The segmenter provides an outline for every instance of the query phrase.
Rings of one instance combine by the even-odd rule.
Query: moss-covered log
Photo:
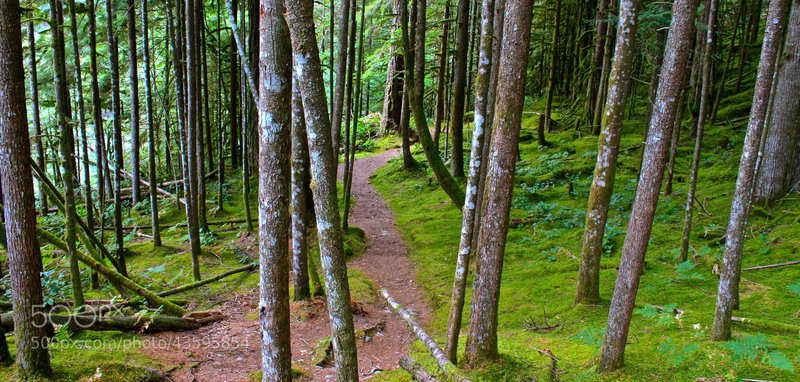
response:
[[[194,319],[166,316],[144,317],[117,317],[82,315],[64,315],[48,314],[46,317],[46,322],[59,325],[66,325],[72,330],[114,331],[133,332],[140,333],[145,332],[149,333],[165,331],[171,331],[194,330],[202,326],[200,322]],[[8,313],[1,316],[2,326],[5,331],[9,332],[14,330],[14,321],[12,313]]]

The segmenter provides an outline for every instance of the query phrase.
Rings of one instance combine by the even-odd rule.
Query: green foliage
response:
[[[676,269],[676,273],[678,274],[678,279],[688,281],[705,280],[705,277],[701,274],[693,270],[696,268],[697,264],[687,260],[679,264]]]
[[[586,345],[593,348],[595,353],[599,352],[600,348],[602,344],[605,333],[605,327],[586,326],[579,332],[572,337],[573,339],[577,339],[582,341]]]
[[[681,347],[678,347],[672,339],[668,337],[658,345],[657,350],[659,354],[667,357],[667,362],[673,366],[678,367],[686,361],[698,350],[700,346],[696,344],[688,344]]]
[[[793,284],[788,286],[787,287],[788,290],[796,295],[800,296],[800,282],[797,282]]]
[[[678,303],[674,303],[663,307],[658,307],[649,304],[644,307],[637,309],[635,312],[647,318],[657,320],[656,326],[665,326],[669,329],[676,321],[677,316],[673,313]]]
[[[760,333],[753,335],[745,335],[740,339],[719,345],[731,352],[731,356],[734,362],[740,362],[744,360],[753,361],[760,358],[761,362],[765,363],[786,371],[794,372],[794,366],[790,360],[781,352],[776,350],[771,350],[772,346],[767,337]]]

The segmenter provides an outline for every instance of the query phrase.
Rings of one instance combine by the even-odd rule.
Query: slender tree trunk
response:
[[[286,15],[291,35],[296,77],[301,79],[299,86],[303,100],[304,111],[308,132],[308,141],[311,158],[310,164],[315,208],[322,265],[325,273],[325,284],[329,313],[332,325],[332,340],[335,353],[335,363],[337,370],[337,380],[341,382],[358,380],[358,371],[355,339],[349,289],[339,216],[336,186],[336,164],[332,140],[332,134],[326,101],[325,90],[313,21],[313,2],[306,0],[286,0]]]
[[[351,124],[356,117],[354,115],[354,99],[353,94],[355,90],[354,77],[356,62],[356,49],[358,26],[356,21],[357,7],[356,0],[347,0],[351,2],[350,9],[349,28],[350,32],[348,46],[348,54],[346,94],[345,106],[344,127],[343,156],[344,162],[343,171],[343,188],[347,189],[347,177],[350,171],[351,165],[350,159]],[[346,215],[349,213],[345,210],[343,213],[342,225],[344,232],[348,230]],[[338,151],[334,154],[338,155]]]
[[[230,59],[230,93],[229,116],[230,136],[229,134],[231,157],[231,165],[234,169],[241,164],[239,156],[241,151],[239,144],[240,123],[239,112],[240,109],[238,96],[240,91],[239,77],[240,75],[238,66],[239,57],[233,35],[235,33],[231,28],[231,36],[229,44],[230,49],[229,53]],[[238,6],[238,0],[230,2],[232,8],[230,13],[235,23],[236,22]]]
[[[711,48],[716,37],[716,19],[718,4],[718,0],[710,0],[705,41],[706,40],[707,48],[703,52],[701,75],[701,84],[700,103],[697,117],[696,140],[693,157],[689,180],[689,188],[687,192],[687,197],[685,205],[685,215],[682,239],[681,244],[680,261],[686,261],[688,257],[689,244],[693,214],[693,210],[703,137],[705,123],[708,112],[709,103],[711,100],[710,87],[713,74],[711,66],[712,62]]]
[[[465,195],[461,187],[447,170],[432,139],[425,115],[423,102],[424,94],[424,67],[425,59],[426,5],[425,0],[419,0],[416,33],[416,46],[413,52],[413,59],[408,33],[408,28],[404,23],[403,40],[406,67],[405,84],[409,97],[409,104],[414,117],[416,130],[419,140],[430,166],[441,186],[448,195],[453,203],[460,209],[463,203]]]
[[[382,120],[381,130],[384,132],[393,131],[398,131],[400,128],[401,108],[403,100],[402,90],[403,90],[402,82],[403,60],[402,52],[398,52],[396,45],[390,45],[388,63],[386,85],[384,93]],[[399,13],[400,0],[395,0],[393,3],[393,12],[395,15],[392,21],[391,32],[393,36],[399,27],[400,20]],[[331,45],[331,58],[334,49]],[[330,78],[333,79],[332,73]]]
[[[525,0],[507,0],[503,45],[499,63],[502,70],[499,74],[497,94],[496,116],[493,124],[494,130],[486,182],[486,197],[477,253],[476,267],[477,271],[473,287],[469,333],[465,349],[466,363],[469,367],[476,368],[487,362],[495,361],[498,357],[497,338],[498,302],[514,175],[524,98],[533,2]]]
[[[70,95],[66,76],[65,49],[64,33],[62,28],[64,21],[61,0],[51,0],[51,9],[50,13],[53,29],[51,27],[53,50],[54,87],[56,106],[57,123],[59,131],[60,163],[62,170],[62,178],[64,185],[65,209],[65,227],[64,240],[67,244],[70,268],[73,299],[75,306],[83,306],[83,293],[81,285],[81,278],[78,261],[75,254],[77,250],[76,227],[76,198],[75,194],[76,174],[74,156],[75,149],[73,129],[70,125],[71,118]]]
[[[439,57],[439,67],[437,73],[437,86],[435,111],[434,116],[434,134],[433,139],[436,145],[437,151],[440,147],[440,134],[445,111],[445,102],[446,94],[445,90],[448,68],[449,47],[448,38],[450,33],[449,28],[450,24],[449,20],[451,16],[450,13],[450,0],[445,1],[444,19],[449,21],[444,22],[442,26],[441,43]]]
[[[107,30],[107,36],[110,65],[112,105],[114,133],[114,153],[115,157],[114,178],[114,216],[116,247],[116,253],[120,274],[127,277],[127,272],[125,260],[124,237],[122,226],[122,209],[121,191],[123,163],[122,133],[121,122],[121,109],[119,67],[119,60],[118,43],[114,29],[110,26]],[[106,9],[107,25],[113,25],[115,17],[113,2],[109,0],[106,3]]]
[[[242,139],[247,139],[247,144],[248,150],[245,159],[248,161],[247,166],[247,177],[250,178],[254,169],[258,170],[258,152],[259,140],[258,118],[256,97],[247,97],[246,118],[248,134]],[[248,34],[249,68],[253,78],[254,86],[258,86],[259,76],[259,50],[260,43],[258,26],[259,24],[259,0],[248,0]]]
[[[0,154],[2,170],[0,177],[3,191],[2,198],[6,235],[6,245],[14,311],[16,359],[19,376],[23,379],[35,379],[51,376],[51,370],[48,349],[44,345],[47,340],[43,322],[35,320],[43,306],[41,282],[39,276],[42,270],[40,251],[37,242],[35,201],[30,164],[30,143],[26,110],[24,76],[20,15],[21,10],[18,0],[1,0],[0,5],[0,95],[0,115],[4,119],[0,126]],[[0,362],[8,365],[11,361],[7,347],[4,347]],[[5,333],[1,343],[5,346]]]
[[[105,169],[108,169],[108,158],[106,154],[105,137],[105,133],[103,127],[102,102],[99,87],[97,63],[97,48],[96,15],[95,0],[90,0],[86,3],[88,8],[89,26],[90,64],[91,81],[93,126],[94,124],[96,174],[98,189],[101,236],[101,244],[104,235],[105,219],[106,196],[112,189],[105,184],[109,179],[106,175]],[[40,167],[45,168],[44,164],[40,162]]]
[[[616,173],[617,161],[625,111],[626,100],[630,86],[633,69],[632,64],[635,51],[636,20],[639,6],[637,1],[623,2],[619,12],[619,26],[616,33],[617,45],[609,81],[609,93],[606,100],[602,123],[602,132],[598,140],[598,153],[588,204],[576,295],[575,304],[596,304],[600,302],[599,284],[600,260],[603,254],[603,240]]]
[[[462,221],[462,227],[451,301],[446,348],[446,355],[452,363],[457,364],[457,350],[463,312],[465,293],[475,225],[475,213],[481,164],[484,158],[482,157],[486,123],[485,123],[490,72],[492,65],[492,41],[494,10],[494,0],[483,0],[481,8],[481,30],[479,50],[478,71],[476,81],[474,124],[466,192]]]
[[[607,34],[608,24],[606,20],[609,0],[599,0],[595,21],[596,26],[594,47],[592,57],[592,70],[589,76],[588,86],[587,109],[587,118],[591,126],[590,131],[600,133],[600,126],[594,126],[594,116],[596,112],[599,85],[602,75],[605,52],[605,48],[607,44]]]
[[[309,154],[306,127],[302,102],[299,86],[300,78],[294,78],[292,84],[292,159],[291,187],[292,195],[291,203],[292,219],[292,241],[294,293],[293,300],[297,301],[308,300],[311,296],[309,281],[308,250],[308,226],[310,215],[309,211],[307,190],[310,182],[309,169]]]
[[[206,216],[206,205],[205,156],[207,152],[204,143],[204,129],[209,129],[209,121],[210,115],[203,112],[204,103],[206,112],[208,111],[207,87],[205,88],[207,81],[205,75],[204,52],[205,54],[204,27],[204,20],[203,1],[196,2],[195,13],[196,17],[195,30],[195,36],[197,49],[196,54],[196,76],[197,86],[195,90],[196,104],[198,118],[195,141],[197,157],[197,195],[196,206],[198,217],[198,229],[204,232],[209,231]],[[248,165],[254,163],[249,160]]]
[[[555,89],[556,75],[556,70],[558,57],[560,33],[561,11],[561,0],[556,0],[555,5],[555,12],[554,29],[551,48],[551,56],[548,80],[548,89],[545,106],[544,120],[545,120],[544,126],[547,133],[550,133],[552,126],[552,120],[551,115],[553,98]]]
[[[736,187],[731,205],[731,211],[726,236],[722,270],[719,284],[711,339],[715,341],[728,341],[731,335],[731,318],[732,310],[738,307],[739,288],[744,232],[749,214],[752,197],[752,186],[754,181],[755,167],[760,140],[767,113],[767,103],[770,96],[778,49],[785,23],[785,12],[788,4],[788,0],[774,0],[770,2],[752,105],[738,173]]]
[[[261,0],[258,14],[262,15],[258,28],[260,32],[259,71],[260,94],[259,107],[261,114],[258,120],[260,132],[259,149],[259,207],[260,217],[259,240],[261,269],[260,274],[260,318],[261,332],[262,378],[263,382],[282,381],[291,381],[292,368],[291,363],[289,310],[289,232],[291,221],[288,205],[285,200],[290,194],[290,162],[292,119],[291,93],[292,89],[291,47],[287,25],[283,15],[285,11],[282,0]]]
[[[800,78],[796,78],[800,70],[800,1],[793,1],[791,7],[791,14],[782,55],[782,62],[776,75],[777,86],[772,94],[776,97],[774,101],[770,121],[766,129],[764,142],[763,157],[760,163],[758,177],[755,187],[754,200],[760,203],[769,203],[784,195],[789,190],[791,179],[793,140],[800,139],[796,134],[800,112]]]
[[[153,240],[153,245],[157,247],[162,245],[161,241],[159,223],[159,214],[157,193],[155,185],[157,184],[156,169],[156,157],[155,127],[150,72],[151,74],[150,59],[148,13],[148,0],[142,0],[142,17],[143,39],[144,70],[146,114],[146,121],[148,128],[148,172],[150,185],[149,190]]]
[[[130,101],[131,157],[131,172],[133,176],[132,183],[132,189],[133,203],[136,204],[141,201],[140,182],[141,177],[140,170],[140,118],[139,95],[138,63],[136,19],[135,0],[127,0],[127,7],[126,11],[127,19],[127,25],[129,73]]]
[[[217,56],[216,67],[217,65],[217,126],[218,174],[218,196],[217,203],[220,210],[223,210],[224,200],[225,165],[224,146],[224,128],[222,124],[222,100],[223,86],[222,71],[221,24],[222,14],[219,0],[216,3],[217,27],[217,32],[216,36],[217,42],[216,50]]]
[[[676,117],[679,98],[683,83],[682,79],[689,61],[690,51],[689,47],[694,34],[697,5],[700,0],[676,0],[672,9],[672,20],[666,46],[666,52],[653,115],[649,123],[649,131],[648,140],[644,150],[642,171],[638,185],[620,261],[620,265],[601,352],[601,357],[598,372],[608,372],[621,368],[624,364],[624,352],[645,254],[649,240],[667,158],[667,151],[673,125]]]
[[[347,165],[347,169],[343,175],[344,185],[344,204],[342,218],[343,229],[346,233],[349,229],[349,218],[351,202],[352,175],[354,171],[357,131],[362,109],[362,83],[364,44],[365,18],[365,0],[362,0],[359,35],[358,51],[356,72],[357,71],[355,83],[357,99],[353,119],[353,123],[352,134],[350,134],[350,148],[346,150],[346,155],[349,154],[350,158],[345,158]],[[355,35],[357,28],[354,19],[353,28],[353,35]],[[352,8],[356,9],[355,1]]]
[[[36,136],[35,140],[36,160],[40,167],[46,168],[43,141],[44,140],[39,111],[39,99],[38,82],[35,35],[33,22],[28,22],[27,27],[27,33],[30,51],[30,59],[29,63],[30,81],[31,96],[32,120]],[[47,213],[48,207],[47,197],[41,185],[39,188],[39,199],[41,203],[41,212],[43,216]]]
[[[334,164],[338,163],[338,156],[340,144],[342,117],[344,102],[348,52],[347,48],[349,28],[350,7],[351,5],[349,0],[342,0],[339,19],[338,41],[336,63],[336,89],[332,100],[333,106],[333,111],[331,119],[332,137],[332,143],[334,158]]]
[[[196,38],[196,29],[197,17],[196,8],[199,4],[194,0],[185,0],[186,58],[186,64],[187,72],[186,76],[187,88],[186,96],[187,102],[186,125],[184,129],[186,153],[187,159],[185,185],[187,189],[186,206],[189,236],[192,258],[192,270],[195,281],[201,280],[199,259],[201,248],[199,233],[198,208],[199,199],[198,194],[198,165],[197,150],[198,146],[197,137],[197,131],[200,127],[199,110],[199,56],[198,42]]]
[[[450,127],[452,135],[451,172],[454,177],[460,178],[464,178],[463,151],[463,119],[465,108],[467,73],[467,66],[469,42],[469,12],[470,0],[458,0],[457,8],[456,29],[456,47],[453,82],[453,97],[450,118]]]

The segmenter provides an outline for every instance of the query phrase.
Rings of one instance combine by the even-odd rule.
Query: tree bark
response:
[[[156,157],[155,127],[150,72],[151,74],[150,59],[148,13],[148,0],[142,0],[143,53],[144,57],[145,85],[146,121],[148,128],[148,172],[150,184],[153,185],[157,184],[156,169]],[[157,247],[162,245],[159,226],[159,214],[157,193],[156,186],[151,186],[149,190],[151,217],[153,228],[153,245]]]
[[[722,271],[720,277],[711,337],[715,341],[728,341],[731,336],[731,320],[732,310],[738,307],[739,285],[744,234],[752,200],[752,191],[758,150],[765,121],[780,40],[784,29],[787,0],[775,0],[770,2],[752,105],[737,178],[736,187],[731,205],[731,212],[726,234]]]
[[[497,336],[498,302],[513,183],[523,105],[531,26],[533,2],[525,0],[507,0],[503,40],[503,47],[499,63],[500,69],[498,81],[496,113],[493,125],[494,129],[485,184],[485,195],[476,263],[476,276],[473,286],[469,333],[466,345],[466,364],[473,368],[498,359]]]
[[[798,140],[798,118],[800,114],[800,79],[797,75],[800,71],[800,1],[792,1],[789,23],[781,58],[781,63],[776,74],[777,85],[773,93],[775,97],[769,125],[764,132],[765,136],[763,154],[758,171],[758,176],[753,197],[755,202],[762,203],[770,203],[782,196],[789,190],[791,179],[793,140]]]
[[[548,90],[546,98],[544,118],[545,118],[545,122],[544,126],[547,133],[550,133],[552,126],[552,120],[551,115],[553,98],[555,89],[556,75],[556,70],[559,46],[560,31],[561,13],[561,0],[556,0],[555,5],[555,10],[554,29],[551,47],[551,56],[548,80]]]
[[[479,49],[478,71],[476,81],[474,124],[465,200],[462,221],[462,226],[451,300],[447,334],[446,354],[450,362],[457,363],[457,356],[458,340],[461,328],[464,300],[475,225],[475,215],[481,164],[485,158],[482,157],[485,132],[485,125],[490,72],[492,65],[492,42],[494,11],[495,0],[483,0],[481,8],[481,31]]]
[[[614,186],[621,134],[625,113],[625,107],[633,71],[632,64],[635,53],[635,44],[636,22],[638,11],[638,0],[621,3],[619,14],[619,26],[616,33],[617,46],[614,55],[614,59],[609,81],[609,93],[606,100],[602,123],[602,132],[598,140],[598,154],[588,203],[577,288],[575,299],[575,304],[596,304],[600,302],[599,284],[600,262],[604,250],[602,245],[609,211],[609,205]]]
[[[76,198],[75,193],[76,175],[74,155],[75,151],[73,128],[70,124],[71,118],[70,96],[66,74],[65,51],[65,41],[62,27],[64,22],[61,0],[51,0],[51,7],[50,14],[53,27],[51,27],[53,50],[54,87],[56,106],[57,124],[60,132],[59,141],[60,164],[62,169],[62,180],[64,185],[65,225],[64,239],[67,244],[73,298],[78,306],[83,305],[83,295],[79,265],[75,255],[77,243],[76,236]]]
[[[121,110],[119,68],[119,60],[118,43],[116,34],[113,28],[107,28],[107,36],[110,65],[113,123],[114,152],[115,158],[114,175],[114,218],[116,245],[116,255],[120,273],[124,276],[127,276],[127,272],[124,255],[124,235],[122,229],[122,212],[121,189],[123,162],[122,130],[121,125]],[[106,11],[107,25],[113,25],[115,17],[112,1],[106,1]]]
[[[126,8],[127,22],[128,54],[129,74],[130,102],[131,156],[131,172],[133,175],[133,201],[134,205],[141,201],[141,194],[139,184],[141,178],[140,169],[140,116],[139,93],[138,64],[138,55],[136,29],[136,17],[135,0],[127,0],[127,10]]]
[[[286,15],[290,30],[295,67],[296,77],[301,79],[299,86],[302,94],[305,118],[308,131],[308,142],[311,155],[310,166],[313,181],[311,185],[313,191],[322,266],[325,273],[325,282],[335,355],[337,381],[358,381],[358,371],[355,339],[349,289],[338,207],[336,184],[336,164],[332,139],[332,134],[326,101],[325,90],[313,21],[313,2],[306,0],[286,0]]]
[[[199,110],[199,49],[196,33],[197,29],[196,23],[198,23],[196,9],[199,4],[196,0],[185,0],[186,44],[186,60],[187,72],[186,76],[187,88],[186,96],[187,102],[186,125],[184,131],[188,161],[185,165],[187,178],[184,184],[188,189],[186,200],[186,210],[192,261],[192,271],[195,282],[201,279],[199,258],[201,254],[201,246],[199,232],[198,205],[201,201],[199,200],[197,172],[198,168],[197,150],[199,146],[197,140],[197,129],[200,129]]]
[[[258,14],[262,15],[259,25],[260,34],[259,73],[260,115],[258,119],[259,129],[259,207],[260,225],[259,232],[260,274],[260,301],[261,349],[263,381],[291,381],[291,362],[289,311],[289,233],[291,218],[285,198],[290,196],[290,161],[292,118],[292,105],[291,100],[292,86],[291,49],[288,28],[283,15],[285,11],[282,0],[261,0]]]
[[[339,19],[339,27],[337,39],[338,43],[337,47],[336,66],[336,88],[332,99],[333,109],[331,124],[332,131],[331,132],[333,153],[334,157],[334,164],[338,164],[338,156],[340,145],[341,130],[345,91],[348,51],[347,47],[349,28],[350,7],[351,5],[349,0],[342,0]]]
[[[236,32],[231,29],[231,36],[229,45],[230,49],[229,53],[230,59],[230,73],[229,116],[230,136],[229,134],[231,157],[231,166],[235,168],[241,164],[239,156],[241,151],[239,144],[240,120],[239,116],[240,111],[238,95],[240,90],[238,62],[239,58],[234,40]],[[230,14],[234,22],[236,21],[238,6],[238,1],[229,2],[232,8]]]
[[[456,49],[454,67],[453,84],[453,97],[450,118],[450,126],[452,137],[451,167],[450,171],[454,177],[460,178],[464,178],[463,149],[463,119],[465,108],[467,73],[467,65],[469,42],[469,12],[470,0],[458,0],[457,7],[456,30]]]
[[[46,168],[44,153],[43,134],[41,124],[39,108],[38,73],[37,69],[36,46],[33,21],[27,24],[27,34],[30,51],[29,69],[30,73],[30,83],[32,116],[32,120],[34,127],[34,131],[36,135],[35,139],[36,159],[40,167]],[[41,210],[44,215],[48,209],[47,197],[41,186],[39,188],[39,197]]]
[[[25,96],[22,44],[20,18],[21,9],[18,0],[1,0],[0,5],[0,95],[0,149],[0,164],[4,170],[0,172],[0,181],[3,191],[2,198],[7,242],[6,246],[16,326],[20,329],[15,332],[16,360],[20,377],[34,379],[50,376],[52,372],[47,348],[42,343],[47,340],[45,330],[34,319],[34,313],[40,312],[43,305],[40,275],[42,268],[40,251],[36,236],[36,222],[35,199],[29,163],[30,159],[30,144]],[[1,361],[8,364],[11,360],[6,347]],[[4,337],[1,345],[5,345]]]
[[[403,99],[403,94],[402,73],[404,69],[402,52],[398,52],[396,45],[392,44],[389,48],[389,54],[387,70],[387,76],[384,94],[382,120],[382,124],[381,128],[383,132],[396,131],[400,129],[401,110]],[[391,35],[395,34],[401,21],[399,15],[400,0],[395,0],[393,3],[393,12],[395,15],[392,20]]]
[[[294,293],[293,298],[294,302],[307,300],[311,297],[308,260],[308,236],[310,215],[309,211],[307,191],[310,185],[309,166],[309,153],[306,128],[302,98],[299,87],[300,78],[293,78],[292,85],[292,106],[291,166],[292,170],[291,177],[292,245],[293,287]]]
[[[445,91],[448,68],[449,46],[448,42],[450,21],[450,1],[446,0],[445,4],[444,17],[445,21],[442,26],[441,43],[439,57],[439,67],[437,73],[437,89],[435,102],[436,102],[434,117],[434,134],[433,139],[436,145],[437,151],[440,147],[440,140],[441,126],[444,118],[446,93]]]
[[[670,30],[667,38],[665,58],[660,78],[653,115],[649,123],[649,133],[643,156],[643,164],[620,261],[620,266],[609,314],[598,371],[607,372],[621,368],[624,364],[624,353],[630,322],[658,199],[666,163],[668,145],[677,111],[679,98],[683,83],[682,79],[689,60],[691,39],[693,38],[698,0],[678,0],[673,4]]]

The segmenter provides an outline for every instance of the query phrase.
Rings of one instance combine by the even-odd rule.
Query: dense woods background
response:
[[[43,346],[77,340],[141,341],[154,332],[245,330],[230,323],[259,320],[258,342],[248,346],[261,362],[233,365],[253,380],[320,380],[325,372],[337,380],[471,380],[792,380],[799,362],[800,288],[797,234],[800,230],[800,0],[551,0],[330,0],[184,0],[0,0],[0,165],[2,222],[0,360],[1,378],[73,380],[154,380],[195,374],[203,361],[171,367],[169,355],[130,348]],[[395,301],[397,290],[361,271],[354,261],[375,261],[368,250],[381,238],[352,225],[362,184],[353,179],[368,178],[392,210],[406,245],[392,242],[413,263],[409,289],[423,290],[429,318]],[[391,364],[364,365],[363,352],[376,327],[362,328],[361,304],[385,306],[421,340],[394,352]],[[373,174],[363,172],[368,159],[390,149],[397,155]],[[298,338],[324,356],[324,363],[297,358]],[[258,301],[235,312],[224,303],[244,296]],[[325,328],[323,337],[296,329],[299,321]]]

